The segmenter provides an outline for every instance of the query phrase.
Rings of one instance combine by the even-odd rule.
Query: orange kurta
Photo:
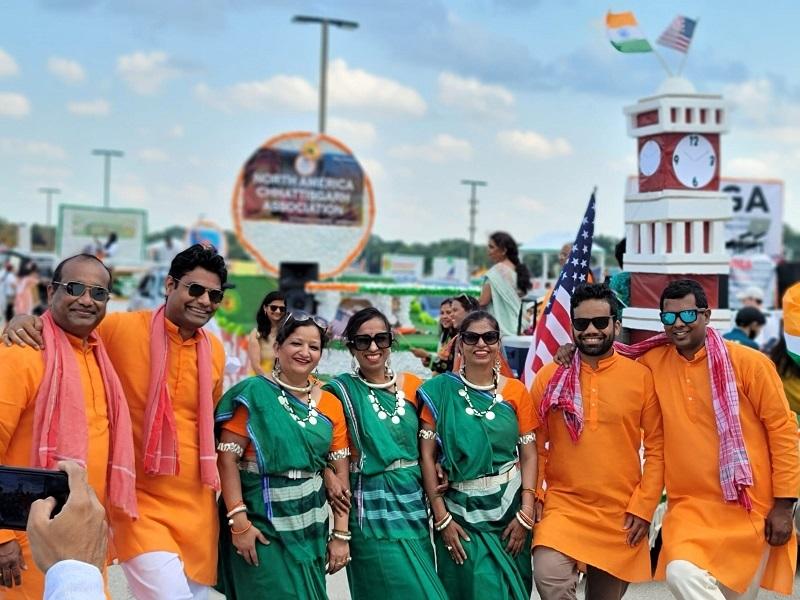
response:
[[[150,372],[150,325],[152,314],[149,310],[129,313],[115,313],[107,316],[98,330],[123,386],[130,407],[136,463],[136,482],[139,517],[135,522],[118,510],[111,511],[115,551],[121,562],[146,552],[163,551],[177,553],[183,562],[186,575],[198,584],[213,585],[216,581],[218,528],[215,492],[200,482],[198,423],[197,415],[198,399],[197,336],[183,341],[176,326],[167,320],[168,347],[167,383],[175,418],[178,445],[179,473],[175,475],[146,475],[143,466],[143,439]],[[222,344],[211,334],[213,364],[203,367],[212,369],[214,404],[221,398],[223,369],[225,360]]]
[[[648,581],[651,577],[649,546],[646,538],[632,549],[626,542],[628,532],[623,529],[625,514],[629,512],[650,522],[663,491],[663,430],[661,416],[651,374],[645,367],[615,353],[611,357],[600,360],[596,370],[582,361],[580,379],[584,413],[584,427],[578,442],[574,444],[565,425],[562,411],[549,411],[546,428],[540,428],[537,438],[540,472],[546,482],[543,517],[534,529],[534,546],[548,546],[578,561],[600,569],[628,582]],[[531,392],[534,405],[540,406],[545,390],[557,367],[553,362],[537,373]],[[644,440],[644,468],[639,454]]]
[[[764,535],[765,519],[776,497],[797,497],[800,490],[800,463],[795,420],[789,409],[780,380],[771,361],[758,351],[725,341],[733,365],[739,398],[740,420],[755,484],[748,491],[754,507],[750,513],[737,503],[724,501],[719,478],[719,440],[715,422],[706,349],[702,348],[690,362],[682,357],[672,345],[655,348],[639,360],[652,370],[664,421],[665,443],[665,478],[669,504],[662,527],[663,544],[656,576],[663,579],[666,564],[675,559],[687,560],[708,571],[721,583],[738,592],[743,592],[752,580],[767,546]],[[761,586],[785,594],[791,594],[796,560],[797,542],[794,533],[787,544],[772,548]]]
[[[30,466],[36,393],[44,375],[44,362],[42,353],[29,347],[0,347],[0,464],[25,467]],[[88,431],[87,477],[99,500],[105,503],[107,466],[109,451],[109,428],[105,392],[102,376],[91,345],[85,345],[81,339],[68,335],[80,373],[81,384],[84,396]],[[22,572],[23,588],[1,589],[0,599],[31,599],[42,600],[44,587],[44,576],[37,568],[32,558],[26,534],[3,529],[0,533],[0,544],[16,538],[22,548],[27,570]]]

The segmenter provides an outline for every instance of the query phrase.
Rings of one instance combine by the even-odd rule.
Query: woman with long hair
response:
[[[454,334],[451,317],[452,298],[446,298],[440,302],[439,325],[439,338],[436,353],[431,353],[421,348],[411,348],[410,350],[415,356],[421,360],[423,366],[431,368],[433,361],[437,360],[442,348],[446,346]]]
[[[494,264],[487,272],[479,300],[480,306],[492,314],[498,321],[502,336],[517,335],[521,308],[520,298],[531,289],[530,274],[527,268],[520,260],[518,246],[512,236],[505,232],[497,231],[490,235],[487,248],[489,257]]]
[[[39,288],[40,278],[37,264],[32,261],[28,261],[20,265],[18,273],[17,293],[14,299],[14,314],[23,315],[33,314],[35,308],[41,304],[41,300]]]
[[[290,315],[278,327],[274,346],[275,365],[270,375],[250,377],[231,388],[222,398],[216,412],[219,444],[217,448],[222,491],[219,566],[219,588],[229,599],[272,598],[326,600],[325,574],[337,572],[349,562],[348,510],[335,512],[333,530],[329,536],[327,506],[322,474],[328,464],[334,469],[343,489],[348,489],[349,445],[341,403],[310,377],[319,362],[325,342],[326,324],[316,317],[305,314]]]
[[[257,375],[266,375],[272,371],[274,356],[273,349],[278,326],[286,314],[285,296],[279,291],[272,291],[267,294],[262,301],[256,314],[256,326],[248,336],[248,357],[251,369]]]
[[[428,526],[428,515],[423,494],[417,444],[418,425],[416,392],[422,381],[409,372],[397,373],[389,367],[393,337],[387,317],[376,308],[369,307],[352,314],[343,334],[353,362],[352,372],[339,375],[323,387],[339,398],[343,406],[351,444],[350,488],[354,491],[354,505],[350,512],[351,550],[352,562],[346,570],[352,599],[408,600],[414,598],[447,599],[446,595],[437,576]],[[346,509],[349,503],[340,500],[348,495],[339,488],[339,481],[332,472],[326,472],[329,499],[336,511]]]
[[[452,370],[458,355],[457,333],[460,326],[465,317],[472,312],[478,310],[478,303],[477,299],[466,294],[461,294],[451,299],[449,315],[450,323],[450,333],[448,339],[440,345],[437,355],[431,364],[431,370],[435,373],[444,373]]]
[[[424,404],[421,414],[420,455],[424,486],[433,512],[435,544],[439,576],[450,598],[468,599],[489,598],[529,600],[532,589],[532,574],[530,550],[537,471],[537,454],[534,431],[539,425],[527,388],[518,380],[501,376],[498,363],[500,335],[498,321],[486,311],[476,311],[465,317],[459,328],[459,343],[464,358],[460,372],[440,374],[421,386],[417,393]],[[436,469],[437,462],[441,462],[449,481],[449,489],[442,495],[435,491],[439,480]]]

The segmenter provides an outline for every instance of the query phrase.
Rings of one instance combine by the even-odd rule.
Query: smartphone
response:
[[[53,496],[56,501],[56,506],[51,516],[58,514],[66,502],[69,492],[68,477],[64,471],[4,466],[0,466],[0,529],[25,530],[31,505],[36,500]]]

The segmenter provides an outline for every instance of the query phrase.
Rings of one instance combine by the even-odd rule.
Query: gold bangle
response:
[[[232,528],[231,529],[232,536],[233,535],[240,535],[246,533],[252,526],[252,522],[248,521],[248,522],[247,526],[243,529],[238,531]]]

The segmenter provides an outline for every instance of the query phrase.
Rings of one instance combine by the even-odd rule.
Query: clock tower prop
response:
[[[721,95],[698,94],[686,79],[668,78],[655,95],[624,108],[628,134],[638,140],[638,192],[627,192],[625,199],[626,249],[623,268],[631,274],[630,306],[623,311],[623,326],[631,330],[631,342],[637,342],[663,330],[659,315],[660,293],[669,281],[687,277],[697,280],[704,288],[712,311],[710,324],[721,331],[729,330],[731,319],[728,301],[729,256],[725,248],[724,223],[731,215],[730,197],[719,191],[720,171],[720,134],[728,132],[727,107]]]

